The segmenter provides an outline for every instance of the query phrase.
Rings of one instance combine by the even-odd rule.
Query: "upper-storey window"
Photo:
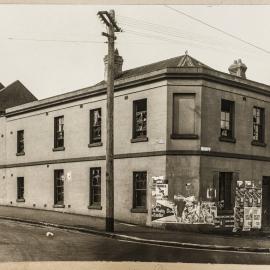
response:
[[[133,102],[133,139],[143,139],[141,140],[147,139],[147,99],[140,99],[142,100],[137,100]]]
[[[221,123],[220,136],[224,138],[233,138],[234,134],[234,102],[232,101],[222,99],[221,102]]]
[[[264,141],[264,108],[257,107],[253,107],[253,141],[263,143]]]
[[[97,108],[99,109],[94,109],[90,111],[90,144],[99,143],[101,143],[101,108]]]
[[[63,148],[64,146],[64,116],[62,116],[54,118],[54,148]]]
[[[24,153],[24,130],[20,130],[18,131],[17,132],[17,154],[19,155],[23,155]]]
[[[175,93],[173,96],[173,133],[171,137],[171,138],[175,139],[188,138],[192,139],[193,138],[197,138],[197,135],[195,133],[195,94],[185,94]]]

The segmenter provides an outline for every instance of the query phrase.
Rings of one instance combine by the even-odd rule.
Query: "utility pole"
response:
[[[106,25],[107,33],[102,32],[103,36],[107,37],[108,41],[108,60],[107,83],[107,107],[106,130],[106,232],[114,232],[114,132],[113,128],[114,118],[114,58],[114,50],[115,32],[120,32],[121,30],[117,25],[115,19],[115,15],[114,10],[108,11],[99,11],[97,14],[102,21]]]

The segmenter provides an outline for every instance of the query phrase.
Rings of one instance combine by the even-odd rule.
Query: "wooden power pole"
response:
[[[114,232],[114,133],[113,129],[114,117],[114,57],[114,50],[115,32],[120,32],[121,30],[117,25],[115,18],[115,14],[113,10],[109,11],[99,11],[97,15],[98,15],[107,28],[107,33],[102,32],[102,35],[106,36],[108,40],[108,54],[107,87],[107,108],[106,131],[106,232]]]

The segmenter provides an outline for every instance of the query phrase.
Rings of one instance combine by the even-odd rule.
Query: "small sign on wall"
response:
[[[73,181],[72,180],[72,174],[70,170],[69,172],[67,172],[66,178],[67,182]]]

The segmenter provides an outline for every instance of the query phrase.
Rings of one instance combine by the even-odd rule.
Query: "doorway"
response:
[[[269,228],[270,226],[270,177],[268,176],[264,176],[262,180],[262,228]]]

